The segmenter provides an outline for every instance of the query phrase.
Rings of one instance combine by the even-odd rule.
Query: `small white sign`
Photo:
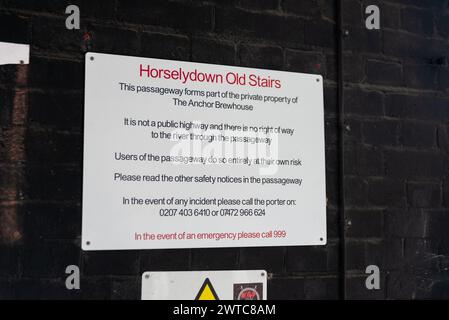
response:
[[[267,274],[265,270],[240,270],[238,271],[193,271],[159,272],[145,272],[142,276],[142,300],[267,300]]]
[[[82,248],[88,250],[270,246],[311,245],[326,245],[326,205],[323,95],[323,78],[318,75],[105,54],[86,53],[86,62],[84,142]]]
[[[9,64],[29,64],[29,45],[25,44],[18,44],[14,43],[0,42],[0,65]]]

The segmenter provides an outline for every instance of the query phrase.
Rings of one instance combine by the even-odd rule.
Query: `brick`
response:
[[[2,178],[0,181],[0,200],[12,201],[16,200],[17,194],[17,190],[20,186],[19,182],[21,182],[23,177],[22,169],[12,167],[4,166],[0,166],[0,175]]]
[[[36,88],[56,90],[80,90],[84,88],[84,65],[78,62],[67,60],[61,60],[41,58],[31,56],[29,78],[29,84],[31,88]]]
[[[360,177],[350,177],[346,176],[344,181],[345,193],[345,199],[346,205],[351,206],[364,206],[367,204],[367,200],[368,184],[366,180]]]
[[[352,223],[347,226],[347,230],[346,234],[348,237],[361,238],[369,238],[382,237],[383,233],[383,211],[379,210],[371,210],[354,209],[346,211],[346,219]]]
[[[406,263],[403,258],[404,258],[404,254],[403,250],[404,246],[403,240],[392,237],[393,238],[388,238],[380,244],[376,245],[368,245],[370,258],[370,263],[374,263],[377,261],[382,261],[379,264],[379,268],[382,270],[388,270],[402,268]],[[385,236],[389,233],[385,232]],[[373,258],[376,254],[377,258]]]
[[[336,41],[337,33],[337,28],[335,24],[324,20],[314,20],[305,24],[305,43],[308,44],[328,48],[335,48],[337,43]]]
[[[395,94],[391,94],[386,97],[386,115],[390,117],[395,117],[403,119],[413,119],[425,121],[438,121],[442,118],[444,118],[449,115],[449,112],[446,107],[449,102],[449,100],[440,98],[422,95],[418,96]]]
[[[59,15],[61,18],[66,17],[65,12],[66,7],[71,4],[79,6],[82,16],[86,17],[99,19],[112,18],[115,13],[115,5],[111,4],[110,0],[100,0],[96,1],[82,0],[51,0],[31,1],[3,0],[3,5],[8,9],[32,11],[39,14],[48,14]],[[83,20],[81,20],[81,28],[82,26]]]
[[[439,68],[438,71],[438,79],[439,89],[443,90],[444,91],[449,89],[449,68]]]
[[[37,200],[41,200],[43,199],[47,201],[55,200],[72,201],[81,201],[81,186],[82,176],[80,170],[75,168],[59,166],[49,167],[42,167],[30,166],[25,169],[25,175],[26,183],[23,189],[23,197],[27,199]],[[45,180],[45,184],[41,182]]]
[[[440,126],[436,128],[437,132],[437,141],[438,149],[445,153],[446,155],[449,151],[449,137],[448,133],[447,128],[446,126]]]
[[[0,144],[0,160],[1,162],[8,163],[9,159],[9,157],[6,144],[4,143],[2,144]],[[2,141],[6,141],[8,139],[4,136],[5,132],[4,131],[0,133],[0,138]],[[0,187],[2,184],[3,183],[0,183]]]
[[[449,298],[449,292],[447,289],[449,285],[449,280],[437,280],[432,284],[429,297],[430,299],[439,300],[448,300]]]
[[[0,90],[0,102],[2,107],[0,111],[0,123],[3,128],[10,128],[13,124],[13,119],[12,115],[14,107],[14,100],[16,95],[15,90]],[[13,79],[11,82],[15,82]]]
[[[303,16],[309,18],[319,18],[321,15],[321,1],[317,0],[312,0],[305,2],[303,1],[285,0],[282,2],[283,10],[290,14],[295,14]]]
[[[70,0],[69,3],[72,4],[79,4],[80,9],[83,15],[91,18],[100,19],[113,19],[116,14],[116,7],[115,3],[111,4],[110,0],[99,0],[95,1],[85,0],[76,0],[74,1]]]
[[[374,206],[385,207],[405,207],[405,186],[403,181],[385,178],[372,178],[368,183],[368,200],[370,204]]]
[[[349,36],[345,40],[343,45],[345,50],[350,50],[354,52],[381,53],[382,49],[382,39],[379,32],[368,32],[363,24],[363,28],[353,27],[349,28]]]
[[[212,31],[212,21],[213,7],[208,5],[199,5],[192,3],[168,2],[161,0],[149,1],[139,0],[131,2],[123,0],[119,0],[117,10],[118,18],[123,21],[140,24],[168,27],[176,29],[191,30]]]
[[[436,143],[436,130],[435,126],[431,124],[427,124],[416,122],[404,122],[401,126],[401,130],[400,139],[401,143],[405,146],[414,147],[431,148],[435,147]]]
[[[439,240],[431,234],[432,236],[430,240],[433,245],[433,249],[435,249],[431,251],[437,252],[439,254],[446,255],[449,249],[448,243],[447,241],[448,239],[443,238]],[[446,267],[448,266],[449,260],[447,257],[442,257],[442,259],[440,259],[441,266]],[[443,212],[443,210],[439,211],[441,212],[436,211],[437,214],[441,214],[446,217],[447,212]],[[443,218],[443,222],[447,222],[447,218]],[[433,215],[435,212],[431,211],[427,213],[429,213]]]
[[[384,283],[384,277],[381,277],[380,288],[379,290],[368,290],[365,285],[367,274],[362,276],[352,276],[348,277],[347,282],[347,293],[348,291],[347,297],[348,299],[357,300],[380,300],[385,299],[385,293],[386,291]]]
[[[449,182],[447,178],[443,180],[443,190],[442,188],[443,196],[443,202],[444,206],[448,206],[449,204]]]
[[[440,262],[438,258],[437,250],[432,245],[431,241],[427,239],[422,239],[409,238],[405,239],[404,252],[404,257],[406,261],[409,261],[409,263],[413,263],[413,265],[423,269],[428,272],[438,272],[438,268],[440,267]]]
[[[236,61],[236,50],[234,42],[220,40],[216,39],[198,38],[193,38],[192,43],[192,60],[197,62],[210,63],[230,65],[235,65]]]
[[[328,19],[335,22],[337,21],[337,8],[336,1],[334,0],[322,0],[321,2],[321,6],[322,14],[323,18]]]
[[[67,163],[81,163],[82,159],[82,147],[83,143],[81,135],[77,134],[56,133],[54,132],[34,130],[28,130],[26,142],[27,161],[32,164]]]
[[[366,116],[380,116],[384,114],[384,98],[383,94],[377,91],[367,91],[355,88],[350,89],[346,89],[344,92],[344,100],[345,112],[348,114],[352,114]]]
[[[398,4],[402,4],[402,5],[418,7],[425,8],[439,8],[444,9],[444,3],[439,0],[395,0],[394,2]]]
[[[402,68],[399,63],[371,60],[367,60],[366,65],[366,70],[367,82],[372,84],[387,85],[391,85],[400,86],[402,83]]]
[[[406,65],[404,68],[404,78],[406,87],[434,90],[438,90],[438,82],[437,84],[438,76],[438,68],[434,66],[424,65],[421,66],[417,65]]]
[[[29,71],[29,65],[0,65],[0,78],[3,94],[15,94],[14,90],[21,88],[26,88],[28,84],[27,81],[27,77],[19,77],[20,74],[27,75]],[[6,100],[7,102],[11,101]]]
[[[430,239],[434,239],[441,243],[438,253],[446,255],[449,253],[449,248],[448,243],[449,239],[449,235],[447,231],[447,226],[449,222],[449,212],[445,209],[441,210],[434,210],[425,212],[425,216],[427,224],[426,229],[426,233]]]
[[[241,248],[240,253],[239,266],[241,269],[252,270],[263,269],[270,273],[275,273],[283,271],[285,249],[281,247],[265,247],[261,248],[257,247],[251,248]]]
[[[442,155],[438,153],[432,152],[406,151],[390,151],[385,153],[386,159],[386,171],[389,176],[403,178],[416,178],[437,179],[444,175],[445,169],[444,159]]]
[[[402,58],[405,57],[412,57],[421,59],[432,58],[439,56],[444,56],[448,49],[448,44],[439,40],[420,37],[412,34],[386,30],[383,30],[383,43],[384,53],[388,55]]]
[[[148,271],[165,271],[188,270],[190,267],[190,250],[182,249],[183,250],[171,249],[169,250],[156,250],[146,251],[142,252],[140,259],[140,273]]]
[[[288,272],[292,272],[311,271],[327,271],[327,261],[328,253],[325,247],[288,247],[287,250],[286,267]],[[304,257],[308,257],[305,260]]]
[[[28,123],[31,125],[37,125],[67,131],[80,131],[83,125],[83,95],[79,93],[60,93],[38,92],[33,92],[28,95],[29,99],[28,108]]]
[[[387,298],[404,299],[423,299],[423,291],[428,285],[419,280],[424,279],[417,275],[415,270],[408,269],[390,272],[387,277],[387,290],[388,294]]]
[[[360,119],[358,119],[347,117],[345,121],[343,129],[345,144],[349,146],[350,145],[357,145],[361,143],[363,141],[362,136],[362,123]]]
[[[21,244],[21,240],[23,239],[23,234],[21,224],[21,216],[19,211],[18,213],[17,206],[12,202],[7,202],[1,205],[0,208],[1,215],[0,216],[1,221],[0,230],[0,246],[3,244],[7,246],[11,246]],[[3,267],[0,264],[0,268],[6,268],[6,266],[10,265],[6,263]],[[11,265],[15,265],[13,261],[11,261]],[[4,250],[8,250],[8,247],[5,247]],[[17,192],[16,190],[12,190],[12,192]]]
[[[0,299],[3,300],[12,300],[14,295],[13,286],[10,280],[4,279],[0,279]]]
[[[209,0],[211,1],[207,1],[214,4],[219,7],[234,7],[238,5],[240,0]]]
[[[193,270],[217,270],[236,269],[237,267],[238,249],[234,248],[221,248],[215,249],[197,249],[192,251],[192,266],[191,264]]]
[[[65,25],[65,18],[58,19],[46,17],[38,17],[33,19],[32,30],[32,44],[34,49],[46,51],[51,50],[53,51],[77,53],[82,52],[85,48],[85,44],[83,38],[84,31],[82,29],[76,30],[77,29],[68,30]],[[82,10],[80,14],[85,14]]]
[[[331,239],[337,239],[339,236],[340,231],[339,228],[340,228],[339,221],[339,214],[337,210],[327,208],[327,213],[326,221],[327,225],[327,234],[328,240]]]
[[[356,146],[354,147],[348,147],[345,151],[345,173],[350,174],[364,176],[383,176],[385,172],[383,161],[383,155],[378,149],[370,147],[360,146]]]
[[[361,83],[365,78],[365,63],[364,59],[362,55],[345,52],[343,55],[343,78],[345,82],[356,83]],[[328,54],[326,57],[326,79],[337,81],[338,73],[337,56]]]
[[[408,182],[407,187],[407,194],[408,202],[411,207],[435,207],[437,208],[441,206],[441,185],[436,183],[412,182]]]
[[[0,13],[0,42],[6,42],[21,43],[25,44],[29,43],[30,39],[30,24],[28,19],[11,14]]]
[[[327,205],[330,206],[337,206],[338,202],[339,189],[338,178],[336,174],[333,174],[326,172],[326,187]]]
[[[330,273],[336,273],[339,271],[340,265],[340,248],[338,244],[339,243],[329,243],[327,247],[327,272]]]
[[[343,13],[343,18],[344,24],[351,25],[359,26],[365,24],[364,18],[362,15],[362,8],[361,4],[359,0],[341,0],[343,1],[342,5],[343,9],[342,15]]]
[[[410,238],[413,237],[418,238],[426,236],[426,229],[425,216],[422,211],[412,210],[390,210],[390,209],[385,212],[385,234],[391,237],[406,237]]]
[[[81,286],[81,298],[84,300],[102,300],[111,299],[112,295],[113,279],[109,276],[99,276],[101,277],[96,276],[92,277],[93,276],[87,276],[83,275],[81,278],[80,288]]]
[[[333,144],[337,142],[338,136],[338,124],[337,119],[326,119],[325,122],[325,141],[329,144]]]
[[[399,7],[386,3],[383,1],[378,1],[374,2],[370,0],[365,0],[364,5],[365,9],[369,4],[374,4],[378,5],[380,9],[381,15],[380,25],[381,29],[386,28],[399,29],[401,18],[401,11]]]
[[[333,54],[326,54],[325,59],[326,68],[325,79],[326,80],[338,81],[338,64],[336,56]]]
[[[365,249],[365,242],[357,241],[346,241],[346,266],[347,270],[356,270],[361,271],[366,268]]]
[[[343,60],[343,78],[345,82],[356,83],[361,83],[365,78],[365,63],[364,59],[361,54],[356,54],[344,53]]]
[[[251,0],[237,0],[237,2],[238,6],[244,8],[244,9],[259,10],[278,10],[280,6],[280,0],[269,0],[265,1]]]
[[[333,87],[325,86],[324,89],[324,106],[325,114],[328,116],[333,116],[337,114],[338,110],[338,101],[337,103],[338,95],[337,88]]]
[[[363,123],[363,138],[365,143],[373,145],[388,145],[393,146],[398,144],[398,140],[399,126],[397,121],[371,121]]]
[[[428,10],[423,10],[411,8],[403,8],[401,17],[402,23],[402,28],[410,32],[429,35],[432,35],[434,27],[433,23],[434,19],[432,11]]]
[[[339,285],[337,277],[328,277],[324,278],[304,278],[304,287],[305,299],[318,300],[333,300],[338,299],[338,285]]]
[[[139,273],[139,251],[85,251],[83,254],[83,265],[82,274],[88,276],[97,275],[135,275]]]
[[[400,242],[401,245],[397,250],[393,244],[390,248],[390,241],[382,239],[383,240],[377,239],[376,240],[366,241],[365,244],[365,265],[362,272],[366,273],[366,267],[370,265],[378,266],[381,272],[388,269],[388,261],[389,257],[397,255],[402,255],[402,242]],[[392,253],[386,253],[391,249]]]
[[[337,174],[339,169],[338,164],[339,166],[339,155],[337,151],[338,150],[327,148],[325,149],[326,167],[326,171],[330,172],[334,174]]]
[[[291,71],[306,73],[320,74],[324,73],[325,64],[323,55],[319,53],[301,51],[286,49],[286,70]]]
[[[282,48],[274,46],[270,46],[253,44],[241,44],[238,51],[239,53],[240,65],[247,67],[251,67],[269,69],[281,69],[283,65],[283,52]]]
[[[41,242],[31,241],[26,243],[23,250],[23,275],[29,277],[41,278],[50,277],[66,278],[65,270],[67,266],[72,265],[80,266],[80,250],[73,242],[62,242],[58,241],[48,242]]]
[[[30,279],[14,280],[12,281],[13,291],[13,299],[30,300],[75,300],[80,299],[80,290],[67,290],[65,283],[65,276],[58,279],[47,279],[43,280],[39,279]]]
[[[140,276],[136,277],[129,277],[125,278],[113,279],[111,285],[111,300],[141,300],[141,281]]]
[[[216,32],[226,34],[236,35],[255,38],[261,38],[273,40],[292,42],[304,42],[304,20],[298,17],[287,17],[265,13],[256,13],[238,9],[218,8],[215,13],[216,19]]]
[[[139,46],[140,48],[139,38],[136,31],[132,30],[120,29],[116,27],[106,27],[94,25],[90,28],[91,42],[92,51],[107,53],[110,53],[126,55],[139,55]]]
[[[438,15],[436,19],[436,29],[440,36],[441,36],[444,38],[445,38],[449,37],[449,13],[445,13],[445,14]]]
[[[81,235],[81,208],[76,205],[53,204],[45,203],[31,203],[25,205],[20,209],[23,214],[23,231],[27,239],[39,240],[42,239],[70,239],[75,240]]]
[[[295,300],[304,299],[305,295],[304,288],[304,279],[296,277],[285,277],[283,278],[275,278],[268,280],[268,285],[269,289],[267,292],[268,300]]]
[[[19,271],[20,251],[20,246],[15,246],[3,244],[0,244],[0,255],[3,257],[0,261],[0,277],[12,277],[18,275]],[[2,296],[0,292],[0,297]]]
[[[143,33],[141,37],[141,54],[148,57],[155,58],[160,58],[178,60],[188,60],[190,56],[190,42],[188,38],[184,36],[162,34],[160,33]]]

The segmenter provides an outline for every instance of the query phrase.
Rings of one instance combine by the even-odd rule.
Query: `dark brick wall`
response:
[[[30,66],[0,66],[0,298],[29,298],[138,299],[140,295],[140,277],[143,271],[161,270],[266,269],[270,275],[268,293],[270,299],[339,299],[339,265],[338,196],[344,191],[346,204],[347,296],[355,299],[436,298],[449,297],[449,211],[449,130],[449,11],[446,0],[344,1],[343,21],[350,34],[344,38],[343,66],[345,117],[344,149],[345,169],[344,190],[339,188],[337,87],[338,83],[338,55],[337,0],[205,0],[201,1],[61,0],[0,0],[0,41],[31,43]],[[84,252],[80,250],[84,63],[84,53],[88,50],[100,52],[323,74],[325,81],[325,106],[328,218],[328,245],[320,247],[298,247]],[[364,7],[377,3],[381,9],[381,30],[367,31],[364,26]],[[371,264],[379,265],[382,275],[381,290],[368,291],[365,287],[365,267]],[[64,269],[70,263],[81,267],[81,290],[66,291]],[[81,30],[65,30],[65,6],[78,3],[81,11]]]

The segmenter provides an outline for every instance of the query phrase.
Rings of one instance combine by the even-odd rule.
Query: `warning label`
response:
[[[241,283],[237,284],[234,284],[234,300],[261,300],[263,295],[263,283]]]
[[[219,300],[219,299],[215,291],[215,290],[210,281],[209,278],[206,278],[199,291],[195,299],[196,300]]]
[[[231,270],[229,271],[182,271],[160,272],[144,272],[142,276],[142,300],[267,300],[267,272],[264,270]]]

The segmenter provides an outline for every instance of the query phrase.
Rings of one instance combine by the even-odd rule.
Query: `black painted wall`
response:
[[[338,213],[339,182],[337,90],[338,86],[337,0],[204,0],[200,1],[62,0],[0,0],[0,41],[31,44],[30,65],[0,67],[0,298],[139,299],[141,272],[156,270],[266,269],[269,273],[269,299],[341,299],[340,288]],[[319,247],[295,247],[84,252],[80,248],[83,114],[84,53],[89,51],[322,74],[325,79],[326,152],[329,244]],[[354,299],[449,298],[449,131],[449,13],[448,0],[404,0],[374,1],[343,0],[343,22],[349,33],[344,42],[345,170],[344,191],[346,204],[347,296]],[[364,8],[370,4],[378,4],[381,10],[381,30],[366,30]],[[71,263],[81,267],[81,290],[65,289],[65,267]],[[77,4],[81,12],[81,30],[66,30],[64,9],[70,4]],[[371,264],[378,265],[382,275],[381,290],[365,289],[365,267]]]

